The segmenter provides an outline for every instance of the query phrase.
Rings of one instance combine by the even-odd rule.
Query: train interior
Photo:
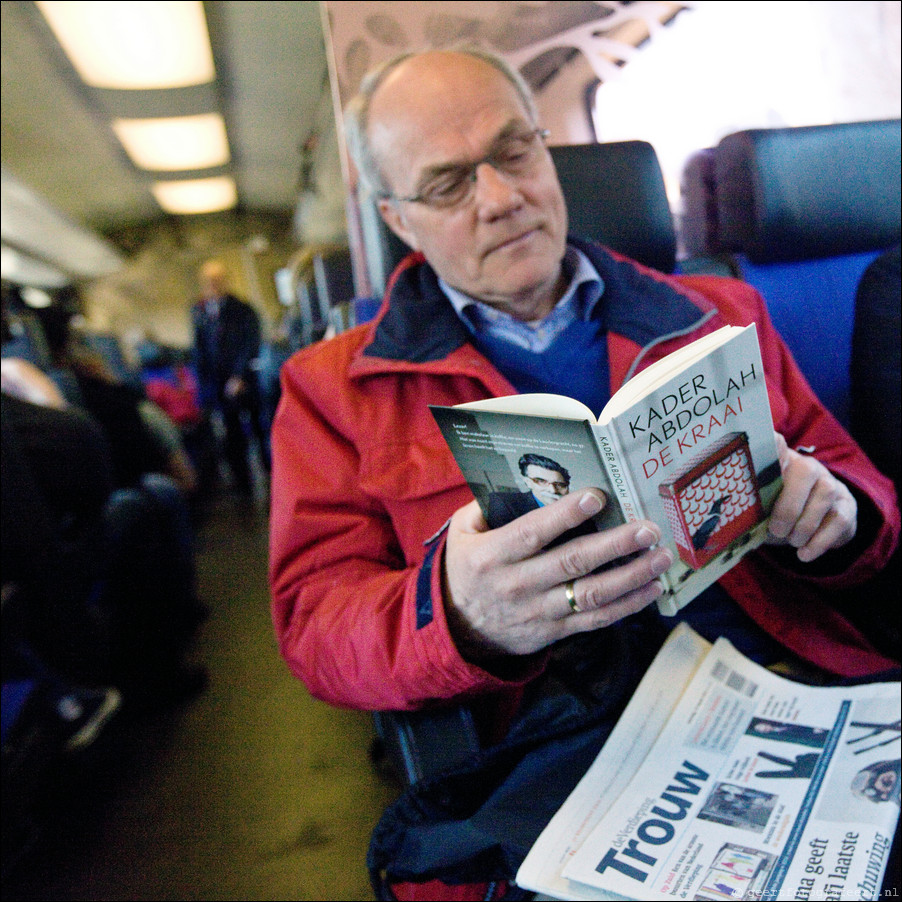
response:
[[[188,557],[190,622],[179,637],[178,684],[133,705],[128,690],[91,692],[46,674],[17,632],[23,603],[4,541],[3,896],[7,899],[376,899],[366,868],[367,843],[383,809],[417,773],[394,759],[391,719],[331,707],[312,697],[281,660],[273,630],[267,572],[269,479],[266,443],[253,444],[253,423],[240,421],[251,450],[249,491],[241,491],[221,452],[227,427],[218,418],[200,425],[190,324],[199,267],[213,257],[226,265],[234,289],[260,316],[262,340],[254,362],[264,434],[279,403],[279,367],[295,352],[374,319],[390,272],[407,251],[360,191],[342,145],[340,111],[369,67],[401,48],[471,39],[504,53],[535,90],[574,231],[662,272],[737,277],[759,288],[777,327],[816,393],[899,487],[899,460],[856,413],[874,407],[873,392],[895,392],[885,405],[891,428],[899,429],[898,315],[885,329],[890,381],[877,387],[855,378],[861,349],[855,291],[868,265],[900,242],[900,3],[420,3],[354,2],[222,2],[127,5],[174,6],[205,33],[200,72],[174,88],[139,82],[121,86],[78,62],[63,29],[81,16],[91,37],[117,41],[100,27],[110,4],[2,2],[3,398],[23,372],[47,376],[66,404],[80,406],[86,396],[59,358],[54,331],[64,321],[70,345],[114,382],[162,412],[190,482],[180,503],[190,525],[175,541]],[[144,119],[204,119],[220,150],[180,162],[146,156],[130,141]],[[882,651],[899,660],[898,554],[874,590],[888,594],[877,613],[847,612]],[[148,153],[199,148],[201,140],[169,132]],[[452,754],[424,738],[424,755]],[[189,205],[222,189],[207,207]]]

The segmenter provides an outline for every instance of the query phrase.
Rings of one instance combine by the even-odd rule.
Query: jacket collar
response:
[[[468,332],[441,289],[435,272],[419,252],[406,257],[392,275],[386,293],[387,307],[384,301],[373,340],[364,350],[364,356],[416,363],[425,363],[442,359],[467,342]]]
[[[708,316],[707,305],[698,295],[678,287],[671,279],[594,243],[571,236],[568,241],[588,255],[604,281],[605,289],[594,315],[602,320],[606,331],[620,335],[642,348],[693,329]],[[419,364],[443,360],[468,342],[469,334],[441,289],[436,274],[420,253],[406,257],[392,275],[371,340],[362,351],[365,357]]]

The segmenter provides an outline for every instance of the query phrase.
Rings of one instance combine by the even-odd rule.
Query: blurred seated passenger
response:
[[[116,687],[88,685],[76,681],[60,673],[32,648],[21,632],[20,607],[25,601],[17,597],[20,590],[16,584],[3,582],[2,591],[4,619],[3,624],[2,682],[3,686],[3,723],[4,809],[8,794],[8,772],[10,744],[18,742],[28,743],[30,731],[51,725],[51,735],[47,737],[52,747],[44,749],[51,753],[79,750],[91,744],[109,719],[121,707],[122,694]],[[29,754],[34,749],[26,748],[24,753]]]
[[[196,377],[187,364],[176,359],[172,349],[152,345],[148,342],[143,345],[141,351],[141,377],[147,397],[159,406],[181,430],[189,430],[197,425],[202,419],[202,413],[199,402],[199,391]]]
[[[164,704],[203,687],[203,671],[187,667],[182,660],[190,639],[206,613],[194,594],[193,561],[184,559],[183,541],[174,525],[172,499],[163,500],[165,491],[179,493],[171,482],[157,493],[138,487],[116,488],[109,444],[102,428],[87,411],[59,404],[59,397],[47,392],[51,405],[22,400],[24,393],[36,397],[42,380],[25,365],[4,368],[2,419],[3,461],[3,580],[18,600],[15,616],[4,609],[4,635],[18,636],[22,659],[34,672],[37,660],[66,679],[87,686],[115,685],[135,705]]]
[[[3,358],[0,362],[0,386],[4,393],[35,404],[61,409],[66,407],[68,403],[58,385],[38,367],[29,361],[18,358]]]
[[[163,473],[173,478],[188,497],[196,488],[196,474],[192,473],[193,465],[180,444],[173,444],[174,435],[171,430],[161,429],[159,417],[154,413],[142,413],[142,402],[148,400],[143,390],[118,378],[99,353],[86,345],[72,328],[73,313],[64,306],[58,305],[38,311],[55,365],[60,369],[73,373],[77,381],[83,406],[98,420],[105,430],[112,450],[117,483],[120,487],[137,485],[145,473]]]
[[[175,351],[146,340],[138,348],[141,376],[147,398],[158,406],[178,428],[182,445],[195,472],[196,487],[193,494],[195,513],[202,513],[203,504],[211,499],[216,486],[218,474],[218,457],[215,437],[210,421],[202,412],[199,401],[199,390],[196,377],[187,363],[180,361]]]

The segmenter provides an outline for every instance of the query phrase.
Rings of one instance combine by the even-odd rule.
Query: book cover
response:
[[[600,487],[611,500],[590,528],[600,529],[640,519],[654,520],[662,530],[661,545],[671,548],[676,563],[663,576],[667,589],[657,606],[671,616],[767,538],[767,517],[783,484],[756,330],[752,327],[728,327],[685,347],[643,371],[617,393],[597,418],[579,402],[555,395],[520,395],[431,410],[491,529],[577,489]]]
[[[590,424],[582,420],[514,414],[483,409],[432,406],[432,413],[490,527],[496,528],[524,513],[550,503],[568,493],[591,487],[600,487],[612,498],[613,492],[606,468],[601,461]],[[620,506],[611,502],[594,519],[594,528],[603,529],[625,522]]]
[[[768,515],[783,484],[763,368],[755,326],[733,330],[725,342],[694,359],[672,376],[659,375],[647,392],[605,423],[594,426],[594,433],[610,469],[621,481],[620,491],[627,518],[650,518],[663,529],[662,543],[673,551],[676,561],[667,573],[668,594],[658,602],[662,612],[672,614],[724,574],[745,554],[766,540]]]

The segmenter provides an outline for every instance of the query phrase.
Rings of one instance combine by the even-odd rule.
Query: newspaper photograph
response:
[[[604,771],[593,766],[543,834],[518,874],[517,884],[557,898],[585,899],[800,900],[878,899],[900,808],[900,684],[880,683],[849,687],[813,687],[787,680],[747,660],[722,638],[707,651],[696,643],[697,665],[685,663],[683,672],[695,674],[678,685],[671,715],[657,728],[645,718],[642,686],[621,720],[624,736],[646,737],[646,748],[635,745],[624,788],[613,791],[610,775],[626,759],[610,756]],[[672,675],[654,662],[648,682],[666,686]]]

